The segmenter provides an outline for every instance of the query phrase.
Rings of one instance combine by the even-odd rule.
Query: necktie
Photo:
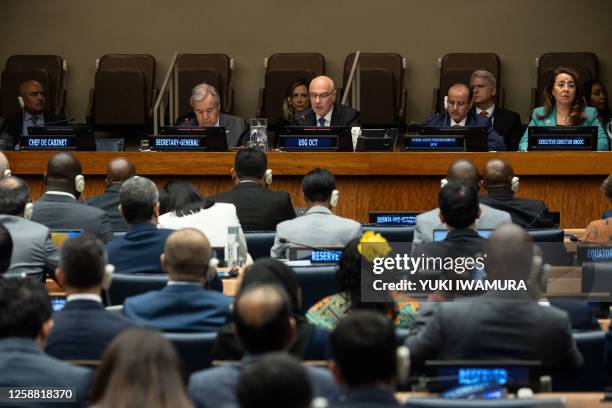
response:
[[[488,112],[485,110],[481,110],[479,114],[482,116],[487,117],[488,117]]]
[[[326,118],[322,117],[318,119],[318,123],[319,125],[317,126],[321,127],[325,127],[325,119]]]
[[[37,117],[39,116],[31,116],[31,120],[33,127],[37,127],[37,123],[39,118]]]

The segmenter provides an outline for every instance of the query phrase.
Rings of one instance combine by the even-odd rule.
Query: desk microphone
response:
[[[65,119],[48,122],[43,123],[43,126],[54,125],[54,124],[67,123],[72,123],[74,122],[74,118],[67,118]]]
[[[321,251],[329,251],[332,249],[328,248],[324,248],[312,246],[306,244],[290,241],[285,238],[279,238],[279,242],[282,244],[295,245],[293,246],[301,247],[312,250]]]

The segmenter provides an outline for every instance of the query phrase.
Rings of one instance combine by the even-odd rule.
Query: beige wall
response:
[[[2,68],[10,55],[19,53],[34,54],[50,53],[62,55],[70,63],[67,83],[69,112],[78,120],[84,120],[89,90],[93,85],[96,58],[107,53],[151,53],[157,60],[157,82],[159,86],[174,52],[224,52],[236,60],[235,109],[238,115],[253,117],[256,108],[258,90],[263,84],[263,58],[275,52],[318,51],[326,57],[328,73],[339,82],[345,56],[356,49],[364,51],[397,52],[408,58],[408,119],[420,121],[427,116],[431,102],[431,91],[438,83],[437,59],[448,52],[496,52],[502,60],[503,85],[506,90],[506,107],[518,111],[526,121],[531,89],[535,84],[534,59],[545,52],[560,51],[590,51],[599,55],[600,77],[612,90],[612,0],[561,0],[551,1],[517,0],[462,1],[456,0],[283,0],[148,0],[0,0],[2,19],[0,26],[0,62]]]

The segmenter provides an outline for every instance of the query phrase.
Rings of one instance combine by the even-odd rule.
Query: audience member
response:
[[[295,212],[289,194],[283,191],[273,191],[268,189],[272,179],[272,173],[267,167],[267,158],[265,153],[258,149],[243,149],[236,153],[234,166],[231,170],[232,180],[235,186],[232,191],[221,193],[208,198],[213,201],[233,204],[236,208],[237,216],[244,231],[258,231],[275,230],[278,223],[287,220],[295,218]]]
[[[19,88],[21,110],[7,120],[6,125],[7,132],[12,136],[13,147],[19,145],[19,137],[23,135],[28,135],[28,128],[44,126],[47,124],[60,125],[66,125],[67,122],[65,117],[47,111],[46,94],[45,90],[42,84],[34,80],[27,80],[21,84]]]
[[[11,263],[11,256],[13,249],[13,242],[11,236],[9,232],[4,225],[0,223],[0,279],[4,274],[8,270]]]
[[[56,272],[57,281],[65,291],[67,296],[64,309],[54,314],[54,325],[48,340],[45,350],[48,354],[63,360],[99,360],[103,352],[114,337],[122,331],[131,326],[127,320],[120,316],[105,310],[100,295],[103,288],[109,288],[112,271],[106,271],[106,252],[103,243],[89,233],[65,240],[61,248],[60,264]]]
[[[332,352],[334,357],[331,369],[336,379],[345,390],[336,403],[331,407],[374,408],[401,407],[394,395],[397,371],[396,352],[397,341],[394,329],[390,322],[379,314],[364,310],[358,310],[339,322],[331,337]]]
[[[612,243],[612,209],[608,209],[603,215],[603,219],[593,221],[587,226],[582,240],[587,242],[607,244]],[[604,195],[610,204],[612,201],[612,174],[603,181],[601,188]]]
[[[113,340],[104,354],[96,375],[92,391],[92,402],[96,408],[121,408],[144,407],[167,408],[189,408],[193,407],[185,389],[185,379],[180,359],[171,343],[157,333],[140,328],[133,328],[125,331],[119,335]]]
[[[282,117],[278,119],[277,126],[278,128],[285,126],[291,126],[295,125],[295,117],[310,106],[309,93],[309,81],[303,78],[301,78],[293,82],[287,87],[284,100],[283,99],[282,113]]]
[[[112,240],[112,227],[108,215],[103,211],[97,208],[88,206],[83,203],[77,201],[85,187],[85,180],[82,174],[82,167],[80,161],[72,154],[63,152],[53,155],[48,162],[44,180],[47,189],[44,194],[34,205],[32,220],[48,227],[52,230],[82,230],[96,235],[105,242]]]
[[[433,231],[446,228],[440,219],[439,214],[440,210],[437,208],[417,216],[413,240],[413,244],[429,243],[433,242]],[[480,183],[480,175],[477,168],[469,161],[461,159],[454,162],[449,166],[446,178],[442,180],[442,186],[451,181],[472,183],[478,191]],[[511,216],[506,212],[497,210],[486,205],[480,203],[480,216],[476,222],[476,229],[493,229],[499,225],[511,223]]]
[[[58,255],[57,250],[51,238],[49,227],[30,221],[32,214],[32,207],[29,189],[26,182],[16,177],[0,178],[0,222],[10,232],[13,244],[13,252],[10,258],[11,262],[8,274],[15,275],[25,274],[38,277],[43,282],[46,276],[53,277],[54,270],[58,263]]]
[[[157,227],[160,206],[157,188],[152,181],[144,177],[134,176],[124,182],[121,187],[119,194],[119,211],[125,219],[128,225],[128,229],[125,235],[114,239],[107,244],[108,257],[109,263],[113,265],[118,273],[142,273],[159,274],[164,273],[160,261],[160,256],[163,252],[164,245],[172,230]]]
[[[131,321],[139,325],[172,332],[215,332],[221,327],[229,315],[230,311],[231,299],[216,291],[205,289],[203,285],[208,281],[216,278],[216,268],[210,265],[212,251],[209,241],[198,229],[186,228],[172,233],[167,239],[164,252],[161,256],[162,269],[168,274],[169,280],[167,286],[159,291],[153,291],[128,298],[124,302],[123,313]]]
[[[215,87],[205,83],[202,83],[195,86],[192,90],[189,102],[194,111],[184,116],[177,121],[177,125],[199,127],[225,127],[227,135],[227,143],[229,147],[234,147],[242,145],[245,137],[248,132],[244,119],[225,113],[221,113],[221,103],[219,94]]]
[[[43,349],[53,325],[51,317],[52,309],[46,289],[41,285],[28,279],[0,279],[0,386],[13,388],[48,387],[61,388],[74,387],[73,394],[77,401],[69,406],[86,407],[91,374],[88,369],[67,364],[45,354]],[[27,407],[49,407],[49,402],[29,402]]]
[[[514,171],[510,163],[500,159],[492,159],[486,165],[483,180],[483,186],[488,194],[480,197],[480,202],[496,209],[509,213],[512,218],[512,222],[524,228],[553,228],[555,224],[551,214],[543,201],[515,197],[514,194],[518,191],[519,185],[519,179],[515,176]]]
[[[291,314],[296,323],[296,330],[295,337],[287,351],[295,356],[305,360],[325,360],[328,356],[327,351],[329,334],[327,330],[308,323],[302,310],[301,297],[301,290],[295,272],[288,266],[277,260],[267,258],[257,260],[248,270],[245,274],[241,284],[241,292],[251,287],[266,284],[281,287],[286,293],[289,299],[291,310]],[[236,333],[235,324],[229,319],[219,333],[212,351],[215,360],[239,360],[244,356],[245,350]]]
[[[291,315],[291,307],[286,295],[279,287],[264,285],[249,288],[243,292],[236,298],[233,313],[237,333],[247,353],[239,364],[210,368],[192,374],[189,383],[189,393],[197,407],[237,407],[236,387],[240,373],[247,367],[251,365],[262,355],[269,352],[286,350],[293,341],[295,333],[295,322]],[[338,389],[331,376],[327,370],[305,366],[313,389],[313,396],[330,398],[335,397]]]
[[[316,126],[320,127],[341,126],[359,126],[360,113],[348,106],[336,103],[336,91],[333,80],[326,76],[319,76],[310,81],[309,92],[309,97],[311,106],[296,114],[294,118],[295,124],[299,126]]]
[[[500,136],[493,127],[490,118],[478,115],[472,110],[473,96],[472,88],[466,84],[461,83],[457,83],[448,88],[445,112],[437,114],[427,119],[423,125],[426,127],[450,127],[454,126],[471,127],[484,127],[487,129],[488,147],[490,151],[501,151],[506,150],[506,146],[503,137]]]
[[[544,92],[544,106],[534,109],[529,127],[538,126],[594,126],[598,127],[597,150],[608,150],[608,137],[597,117],[598,113],[596,109],[585,105],[585,101],[582,94],[583,90],[576,72],[572,68],[560,67],[554,71]],[[526,129],[519,144],[519,150],[527,151],[528,137],[528,129]]]
[[[607,130],[607,126],[612,122],[612,113],[609,107],[609,102],[607,90],[602,82],[597,80],[586,81],[584,88],[585,88],[585,98],[587,106],[594,107],[597,111],[598,115],[597,117],[604,130]],[[608,137],[612,137],[609,133]]]
[[[174,230],[191,227],[200,230],[208,239],[211,246],[216,248],[221,247],[226,248],[228,241],[228,229],[233,226],[238,228],[238,241],[240,254],[247,254],[246,240],[234,205],[226,203],[216,203],[201,196],[199,192],[194,185],[182,180],[171,180],[165,184],[161,192],[160,199],[162,211],[159,220],[159,227]]]
[[[312,390],[306,370],[296,358],[281,352],[264,355],[251,365],[244,368],[240,374],[237,383],[237,397],[241,408],[309,408],[312,397]]]
[[[379,302],[363,301],[362,296],[362,284],[361,275],[362,269],[361,240],[356,238],[349,242],[343,250],[338,271],[336,273],[336,284],[337,292],[320,300],[308,310],[306,316],[309,322],[332,330],[337,325],[339,321],[356,310],[365,309],[375,310],[384,314],[394,323],[395,327],[408,328],[413,322],[417,313],[419,305],[416,301],[409,301],[396,292],[390,293],[382,292],[380,295],[386,298],[387,302]]]
[[[88,205],[102,209],[109,215],[113,231],[126,231],[128,226],[124,218],[119,212],[118,208],[119,202],[119,194],[122,183],[126,180],[136,175],[135,164],[126,158],[120,157],[112,160],[107,164],[106,189],[103,194],[92,197],[87,201]]]
[[[295,219],[282,222],[277,225],[274,244],[271,250],[271,256],[275,258],[283,258],[287,256],[287,249],[290,245],[318,247],[344,247],[350,241],[361,234],[361,225],[356,221],[334,215],[332,210],[337,205],[339,194],[336,188],[335,176],[326,169],[317,168],[309,172],[304,178],[302,184],[302,189],[308,210],[304,215]]]
[[[489,282],[507,286],[509,281],[516,282],[516,290],[492,290],[481,296],[462,301],[437,303],[423,326],[415,325],[406,341],[413,363],[419,365],[428,359],[517,359],[541,361],[545,372],[578,368],[583,362],[572,335],[568,314],[553,307],[543,307],[530,298],[526,290],[521,290],[518,281],[528,282],[534,259],[534,250],[529,236],[520,226],[506,225],[499,228],[492,234],[487,251],[487,278]]]
[[[512,151],[518,150],[518,144],[521,137],[521,128],[522,128],[520,116],[518,113],[502,108],[496,105],[497,84],[495,76],[487,70],[477,70],[472,73],[470,81],[470,85],[472,89],[474,98],[474,106],[472,110],[475,114],[490,118],[495,131],[504,138],[507,150]]]

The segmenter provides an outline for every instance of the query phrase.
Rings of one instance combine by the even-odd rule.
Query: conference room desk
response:
[[[601,401],[603,397],[603,393],[593,392],[561,392],[557,393],[542,393],[534,394],[534,398],[557,398],[562,399],[567,408],[588,408],[609,407],[610,404]],[[417,392],[402,392],[400,393],[396,393],[396,397],[398,401],[403,402],[412,397],[418,397],[420,398],[429,396],[425,393]]]
[[[436,207],[440,182],[450,164],[457,159],[468,159],[474,162],[482,172],[487,161],[496,157],[510,161],[521,180],[518,196],[544,200],[551,211],[561,211],[561,225],[566,228],[583,228],[591,221],[599,218],[609,205],[602,196],[599,187],[604,178],[612,172],[612,152],[490,152],[486,153],[440,152],[436,153],[368,152],[343,153],[321,152],[270,152],[268,156],[269,166],[274,172],[273,189],[289,191],[295,208],[305,206],[301,191],[301,180],[306,173],[317,167],[325,167],[336,175],[340,199],[336,214],[367,223],[369,211],[425,211]],[[233,165],[234,153],[76,152],[76,156],[81,160],[86,181],[85,198],[102,193],[105,187],[106,164],[113,158],[121,156],[126,157],[135,163],[138,174],[152,178],[159,185],[172,178],[182,178],[195,183],[203,194],[209,195],[231,189],[230,169]],[[14,174],[26,179],[31,187],[33,199],[39,198],[43,191],[43,175],[51,152],[6,152]]]

